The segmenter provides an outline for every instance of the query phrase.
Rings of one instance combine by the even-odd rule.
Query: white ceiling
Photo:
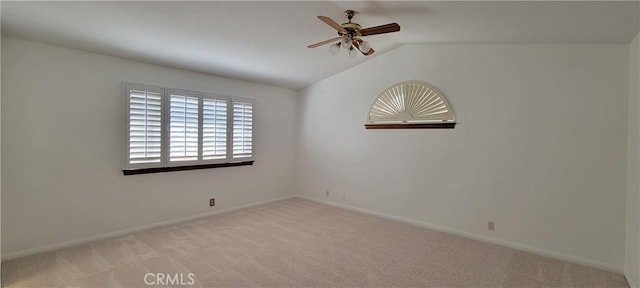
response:
[[[364,1],[342,2],[266,2],[13,2],[1,1],[2,34],[56,45],[81,49],[218,75],[296,89],[309,85],[406,43],[629,43],[639,31],[640,6],[638,1],[566,2],[478,2],[378,2]],[[316,18],[317,15],[329,16],[339,23],[346,22],[342,12],[346,9],[355,9],[358,13],[353,19],[364,27],[396,22],[403,28],[399,33],[365,37],[378,52],[372,56],[348,60],[343,53],[332,57],[325,46],[313,49],[305,48],[310,44],[337,36],[334,30]]]

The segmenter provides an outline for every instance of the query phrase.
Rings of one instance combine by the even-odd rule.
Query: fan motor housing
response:
[[[348,33],[346,33],[339,31],[338,34],[340,36],[350,35],[355,36],[361,36],[360,31],[363,27],[357,23],[349,22],[348,23],[344,23],[340,25]]]

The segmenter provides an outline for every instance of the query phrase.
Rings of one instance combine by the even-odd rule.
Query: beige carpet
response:
[[[194,285],[181,287],[442,287],[628,287],[622,275],[599,270],[412,226],[299,199],[292,199],[210,217],[182,224],[133,234],[128,236],[65,249],[60,251],[10,261],[2,264],[2,278],[4,287],[159,287],[146,285],[144,279],[147,273],[161,273],[170,276],[174,284],[191,284],[188,272],[193,274]],[[158,284],[157,274],[147,277],[147,283]],[[182,273],[183,279],[174,278]]]

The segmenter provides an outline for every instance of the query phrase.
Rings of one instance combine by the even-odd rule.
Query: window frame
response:
[[[232,103],[234,98],[226,96],[213,94],[208,94],[206,92],[200,100],[201,105],[198,107],[202,111],[204,110],[204,99],[222,100],[226,102],[227,107],[226,116],[226,137],[225,158],[221,159],[210,159],[208,160],[200,159],[200,164],[205,164],[230,163],[231,161],[230,147],[232,147],[232,140],[230,136],[232,136],[232,114],[230,111]],[[203,140],[204,135],[203,133],[204,127],[203,123],[204,121],[204,117],[201,117],[200,122],[200,130],[202,137],[199,137],[199,157],[204,158],[203,147],[204,149]],[[204,112],[202,112],[201,115],[204,115]]]
[[[230,120],[233,124],[233,113],[235,112],[235,108],[232,102],[239,102],[250,103],[252,108],[252,122],[251,120],[252,127],[251,131],[252,135],[251,140],[252,140],[251,147],[251,157],[243,157],[233,158],[233,125],[231,125],[230,130],[231,137],[230,141],[231,145],[231,150],[229,162],[235,162],[254,161],[255,155],[255,127],[256,125],[254,120],[255,118],[255,100],[253,99],[239,97],[231,98],[231,111]]]
[[[193,91],[182,89],[162,87],[158,86],[125,82],[123,86],[125,103],[125,153],[124,157],[125,163],[123,171],[124,175],[131,175],[149,173],[223,167],[230,167],[252,165],[255,158],[255,100],[243,97],[234,97],[216,94]],[[152,163],[130,163],[130,94],[132,90],[155,92],[161,94],[161,137],[160,162]],[[198,102],[198,149],[197,160],[175,161],[170,161],[170,104],[171,94],[197,98]],[[204,99],[221,100],[226,102],[226,137],[225,158],[215,159],[204,160],[203,150],[204,110]],[[251,157],[234,158],[233,149],[233,132],[234,102],[250,103],[252,107],[251,134]]]
[[[131,129],[130,120],[130,91],[135,90],[155,92],[160,94],[161,100],[161,112],[164,113],[165,105],[164,99],[166,91],[166,89],[158,86],[130,83],[125,83],[124,87],[125,113],[125,170],[145,169],[148,168],[165,167],[165,162],[166,146],[161,144],[160,151],[160,163],[131,163],[130,152],[130,127]],[[166,131],[162,128],[166,126],[165,121],[166,121],[165,117],[161,114],[161,137],[160,142],[165,144]]]
[[[163,118],[166,119],[165,130],[165,141],[163,142],[166,149],[166,154],[163,156],[166,162],[165,167],[186,166],[195,165],[199,164],[200,153],[201,131],[200,132],[201,124],[201,97],[196,93],[188,91],[175,89],[167,89],[167,91],[164,99],[165,109],[163,110],[164,116]],[[198,149],[196,153],[196,160],[171,161],[171,97],[172,95],[197,98],[198,108],[197,112],[198,116],[198,129],[197,133]]]
[[[164,158],[166,162],[165,167],[172,167],[198,165],[225,163],[229,162],[230,132],[230,128],[232,125],[230,117],[232,115],[229,111],[229,106],[233,100],[231,97],[206,93],[192,91],[181,89],[167,89],[166,97],[164,98],[165,104],[170,102],[172,95],[179,95],[196,98],[198,99],[198,145],[197,160],[180,161],[171,161],[170,150],[171,146],[170,115],[170,105],[165,105],[164,113],[165,113],[167,121],[165,126],[166,134],[166,139],[164,143],[167,152]],[[225,158],[204,160],[203,153],[203,135],[204,125],[203,127],[204,101],[205,97],[207,99],[222,100],[227,103],[226,128],[226,141]]]

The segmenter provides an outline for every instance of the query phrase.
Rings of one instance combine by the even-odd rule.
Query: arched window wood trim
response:
[[[427,83],[413,80],[398,83],[391,86],[384,90],[375,100],[370,108],[365,128],[368,129],[417,129],[454,128],[456,123],[454,112],[445,96],[432,86]]]

